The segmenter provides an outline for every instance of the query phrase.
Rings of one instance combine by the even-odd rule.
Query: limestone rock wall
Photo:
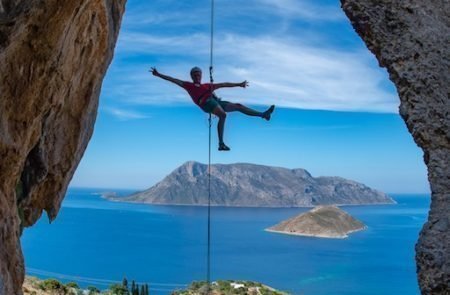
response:
[[[112,57],[126,0],[0,0],[0,153],[0,295],[20,294],[24,275],[24,264],[19,239],[22,227],[33,225],[45,209],[52,220],[56,217],[69,182],[82,156],[93,131],[102,81]]]
[[[397,0],[393,1],[381,0],[341,0],[342,7],[355,29],[378,60],[380,65],[387,68],[391,80],[395,83],[401,101],[400,113],[415,141],[423,150],[432,194],[431,206],[428,219],[421,232],[416,248],[416,259],[419,284],[423,294],[450,294],[450,156],[450,0]]]

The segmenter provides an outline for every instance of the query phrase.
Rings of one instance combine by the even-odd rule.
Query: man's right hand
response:
[[[151,69],[149,70],[153,75],[165,80],[169,81],[181,87],[183,87],[184,82],[181,80],[174,78],[170,76],[159,73],[155,67],[151,67]]]
[[[150,71],[154,76],[159,76],[160,75],[156,68],[152,67]]]

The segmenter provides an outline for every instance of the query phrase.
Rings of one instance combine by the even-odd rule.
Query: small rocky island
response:
[[[265,230],[272,232],[294,235],[309,236],[325,238],[347,238],[349,233],[365,229],[366,227],[363,223],[357,220],[342,210],[335,206],[319,206],[309,211],[284,221]]]
[[[392,204],[396,202],[384,193],[357,182],[339,177],[314,177],[307,171],[303,169],[291,169],[244,163],[218,164],[211,165],[211,205],[222,206],[271,207],[313,207],[319,205],[347,205]],[[104,196],[107,200],[130,202],[173,205],[208,205],[208,166],[197,162],[190,161],[180,166],[158,183],[147,190],[124,197]]]

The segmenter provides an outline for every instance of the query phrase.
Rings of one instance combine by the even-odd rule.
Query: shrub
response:
[[[54,291],[61,291],[65,292],[67,289],[62,283],[55,279],[47,279],[39,283],[39,288],[43,290]]]
[[[79,289],[79,287],[77,283],[75,282],[68,282],[66,285],[66,287],[72,288]]]
[[[94,286],[88,286],[87,289],[90,292],[87,294],[91,295],[100,294],[100,290]]]
[[[114,284],[110,286],[109,291],[111,294],[118,295],[128,295],[129,293],[127,288],[121,284]]]
[[[199,290],[204,284],[205,286],[205,282],[199,281],[195,281],[193,282],[192,282],[189,288],[193,290]]]

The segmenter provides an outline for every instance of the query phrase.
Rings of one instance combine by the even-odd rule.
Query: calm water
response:
[[[212,279],[234,279],[258,281],[293,294],[356,294],[419,294],[415,273],[414,246],[419,232],[428,214],[429,198],[424,195],[393,195],[398,205],[363,206],[343,207],[347,212],[364,222],[368,226],[367,230],[352,234],[348,239],[336,240],[291,236],[265,232],[265,228],[308,209],[212,208],[212,246],[211,271]],[[171,290],[182,287],[194,280],[206,280],[206,249],[207,209],[203,207],[157,206],[109,202],[100,198],[99,189],[70,189],[56,220],[50,225],[45,215],[34,227],[25,230],[21,240],[28,274],[43,278],[54,277],[64,281],[77,281],[82,288],[92,285],[105,290],[113,281],[121,282],[124,275],[130,280],[149,283],[151,294],[169,294]]]

